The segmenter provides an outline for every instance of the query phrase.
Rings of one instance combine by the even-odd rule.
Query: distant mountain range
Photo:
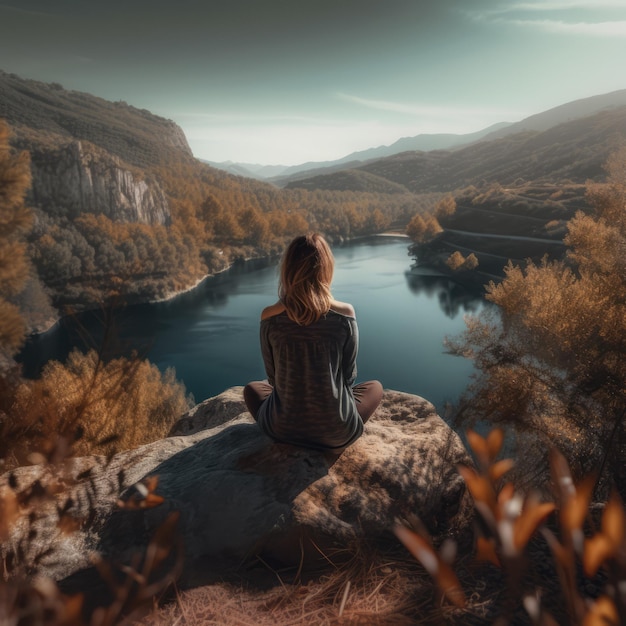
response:
[[[502,185],[515,186],[525,182],[546,183],[554,185],[575,183],[583,185],[589,179],[599,180],[604,177],[603,166],[609,155],[623,144],[626,133],[626,105],[559,124],[544,131],[524,130],[511,135],[478,142],[452,150],[423,151],[410,151],[341,169],[333,168],[322,170],[309,177],[298,175],[282,181],[286,188],[368,191],[378,190],[384,185],[394,185],[394,191],[389,187],[388,193],[412,192],[453,191],[471,185],[496,182]]]
[[[626,89],[572,101],[526,118],[516,123],[502,122],[476,132],[467,134],[422,134],[412,137],[404,137],[387,146],[381,146],[352,153],[336,160],[320,162],[308,162],[294,166],[266,165],[232,162],[206,162],[213,166],[235,175],[273,181],[280,186],[284,186],[297,180],[341,170],[359,167],[369,162],[409,151],[417,151],[428,152],[438,150],[452,150],[481,141],[490,141],[525,131],[545,131],[560,124],[626,105]]]

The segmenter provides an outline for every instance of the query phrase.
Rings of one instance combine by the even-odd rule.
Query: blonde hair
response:
[[[283,256],[281,265],[279,289],[279,296],[286,309],[289,318],[300,325],[308,325],[316,321],[330,310],[332,298],[330,287],[332,281],[334,269],[334,258],[328,244],[320,234],[312,233],[297,237],[289,244]]]

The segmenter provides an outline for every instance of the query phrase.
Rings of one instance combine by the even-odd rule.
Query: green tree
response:
[[[626,148],[611,157],[607,165],[607,183],[589,185],[588,198],[595,211],[590,214],[578,213],[569,223],[565,241],[570,249],[565,261],[530,264],[524,269],[508,264],[505,278],[500,284],[490,283],[487,288],[487,299],[499,306],[499,318],[487,315],[469,320],[466,336],[455,347],[456,351],[474,357],[480,374],[462,405],[459,414],[461,422],[480,420],[507,425],[520,434],[529,431],[553,445],[558,445],[581,475],[599,469],[619,485],[622,496],[626,495],[626,465],[622,462],[626,444],[626,239]]]

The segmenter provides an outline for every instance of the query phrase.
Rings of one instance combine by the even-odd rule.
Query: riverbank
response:
[[[172,301],[181,296],[188,294],[201,287],[209,280],[224,275],[238,266],[256,262],[268,262],[274,259],[278,260],[279,256],[274,254],[262,256],[253,256],[242,258],[238,258],[227,264],[224,268],[214,272],[204,274],[185,287],[167,292],[162,296],[132,302],[132,304],[158,304]],[[407,235],[399,231],[386,231],[386,232],[363,235],[346,239],[336,243],[340,246],[363,242],[380,238],[389,239],[395,238],[405,240],[409,239]],[[34,328],[29,329],[28,336],[34,338],[44,335],[54,330],[66,315],[60,314],[56,317],[50,319]],[[86,306],[80,309],[80,313],[97,310],[99,306]]]

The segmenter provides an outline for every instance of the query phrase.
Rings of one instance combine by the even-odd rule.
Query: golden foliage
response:
[[[437,219],[434,215],[428,213],[424,214],[416,213],[406,227],[406,234],[414,241],[418,243],[425,243],[432,240],[438,234],[442,232],[443,230]]]
[[[29,267],[24,243],[20,240],[31,223],[31,214],[24,206],[24,196],[30,184],[30,168],[28,154],[24,153],[16,155],[11,152],[9,144],[9,133],[7,124],[0,119],[0,350],[5,351],[10,355],[17,351],[23,340],[25,328],[17,307],[7,302],[7,298],[20,292],[29,274]]]
[[[446,264],[452,271],[469,270],[473,270],[479,265],[479,261],[474,253],[471,253],[465,258],[462,253],[457,250],[446,260]]]
[[[121,357],[104,364],[94,350],[84,354],[75,349],[64,365],[58,362],[51,362],[46,365],[40,379],[35,381],[21,381],[15,390],[9,413],[2,423],[3,435],[0,445],[0,456],[22,462],[34,449],[51,455],[60,440],[66,439],[71,447],[71,454],[110,453],[122,449],[128,449],[166,436],[173,422],[188,409],[191,403],[182,385],[176,381],[173,369],[161,374],[157,367],[145,360]]]
[[[557,441],[580,477],[598,465],[603,467],[605,479],[616,481],[623,496],[626,492],[626,473],[621,457],[626,446],[626,337],[626,152],[626,148],[611,157],[607,166],[609,176],[606,183],[589,185],[588,197],[594,202],[595,213],[589,214],[577,213],[569,223],[565,241],[570,248],[564,261],[529,262],[523,269],[510,263],[505,269],[505,279],[499,284],[489,283],[486,298],[498,306],[500,318],[495,321],[486,313],[470,322],[464,339],[456,352],[473,355],[480,374],[466,398],[459,414],[460,421],[479,419],[509,425],[519,432],[531,430],[549,440]]]
[[[579,484],[574,483],[567,460],[553,448],[550,463],[553,476],[554,494],[559,509],[560,533],[555,533],[546,523],[557,507],[554,502],[541,500],[533,491],[525,495],[517,491],[512,482],[501,481],[502,474],[513,465],[509,459],[497,460],[504,439],[503,431],[496,429],[484,437],[472,431],[467,432],[467,440],[477,460],[478,468],[458,467],[474,499],[476,509],[482,520],[476,544],[476,560],[488,562],[503,571],[506,581],[498,623],[509,624],[518,604],[523,604],[534,624],[545,625],[558,623],[542,604],[541,591],[529,588],[525,577],[531,567],[528,548],[534,536],[540,531],[551,550],[565,604],[560,608],[567,623],[576,626],[623,623],[626,613],[626,597],[621,590],[626,580],[626,514],[619,496],[614,492],[605,506],[601,522],[601,529],[584,539],[585,525],[590,519],[589,501],[594,482],[593,476]],[[442,576],[437,568],[438,560],[433,550],[423,538],[404,538],[409,531],[405,529],[398,536],[425,566],[442,590],[457,580]],[[593,601],[587,598],[576,576],[576,562],[583,564],[585,576],[592,578],[604,567],[608,593]]]
[[[454,196],[450,195],[446,195],[435,205],[434,212],[435,217],[440,219],[452,216],[456,211],[457,206]]]

